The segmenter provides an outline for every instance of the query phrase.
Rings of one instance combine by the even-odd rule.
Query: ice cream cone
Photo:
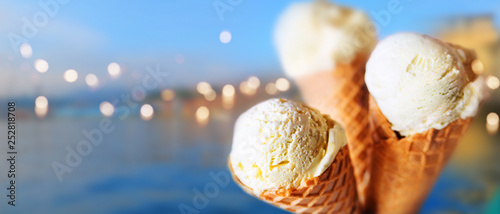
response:
[[[311,3],[298,3],[291,6],[285,11],[277,25],[275,36],[276,44],[285,73],[296,82],[307,104],[318,109],[324,114],[328,114],[343,125],[347,134],[348,144],[357,186],[358,195],[361,206],[364,205],[368,182],[370,178],[371,150],[371,142],[369,124],[367,119],[368,111],[368,93],[364,82],[365,68],[368,57],[377,43],[376,33],[367,29],[374,24],[365,12],[354,8],[342,6],[328,1],[316,1]]]
[[[347,143],[350,151],[350,157],[352,161],[357,185],[358,196],[361,204],[364,204],[370,177],[370,170],[372,155],[372,148],[373,142],[371,136],[371,131],[368,118],[368,98],[369,94],[364,81],[365,65],[368,57],[364,54],[359,54],[351,63],[345,64],[338,64],[335,69],[331,71],[319,72],[303,76],[295,80],[307,104],[315,108],[319,109],[322,113],[330,115],[333,119],[338,121],[344,126],[348,139]]]
[[[378,107],[374,99],[371,96],[369,100],[370,110],[370,123],[374,131],[373,135],[375,144],[374,149],[373,164],[370,185],[370,193],[368,199],[368,204],[370,212],[377,213],[417,213],[433,186],[440,173],[455,149],[459,139],[462,137],[473,118],[459,119],[451,123],[444,128],[439,130],[433,128],[421,133],[416,134],[401,138],[398,133],[391,129],[391,125]]]
[[[340,149],[331,165],[320,176],[304,181],[300,187],[295,189],[280,189],[273,191],[264,191],[258,195],[249,187],[243,184],[235,175],[232,169],[231,162],[229,161],[229,168],[233,176],[233,180],[246,192],[266,202],[291,212],[298,213],[358,213],[357,195],[355,189],[355,181],[353,174],[351,162],[348,153],[348,148],[344,147]]]

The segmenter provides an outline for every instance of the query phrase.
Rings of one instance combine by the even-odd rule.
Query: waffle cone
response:
[[[331,165],[319,176],[303,182],[300,187],[293,189],[281,189],[270,191],[265,191],[257,195],[251,188],[246,186],[237,178],[232,169],[230,161],[228,165],[234,180],[244,191],[266,202],[291,212],[298,213],[344,213],[348,214],[357,212],[357,196],[355,188],[355,181],[347,146],[340,149]]]
[[[440,173],[455,149],[458,141],[463,135],[473,118],[459,119],[451,123],[442,130],[430,129],[423,133],[419,133],[403,138],[398,137],[398,134],[391,129],[391,125],[380,110],[372,97],[369,98],[370,110],[370,122],[374,131],[373,136],[375,144],[374,146],[372,174],[370,184],[370,194],[368,198],[368,204],[370,212],[377,213],[417,213],[433,186]]]
[[[368,117],[368,98],[369,94],[364,81],[365,67],[367,56],[359,54],[353,62],[346,64],[339,64],[333,71],[320,72],[298,78],[295,80],[301,91],[303,97],[307,104],[319,110],[324,114],[330,115],[333,119],[338,121],[344,126],[348,140],[350,155],[353,165],[355,178],[357,183],[357,187],[359,200],[362,206],[364,205],[369,183],[373,144]]]

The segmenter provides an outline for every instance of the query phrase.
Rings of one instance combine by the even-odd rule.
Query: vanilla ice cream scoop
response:
[[[331,165],[339,149],[346,145],[346,137],[342,126],[319,112],[299,102],[282,99],[272,99],[254,106],[239,117],[235,125],[232,149],[230,155],[230,163],[234,173],[241,182],[252,189],[258,195],[265,190],[276,190],[282,188],[298,188],[303,181],[319,176]]]
[[[275,43],[277,47],[285,73],[291,77],[296,77],[317,72],[329,71],[335,68],[338,63],[349,63],[355,59],[358,54],[362,54],[369,55],[377,43],[375,28],[369,17],[363,12],[333,4],[326,1],[315,1],[313,2],[297,3],[290,5],[280,18],[275,30]]]
[[[473,52],[428,36],[414,33],[399,33],[388,37],[378,44],[367,62],[365,80],[368,89],[375,100],[381,111],[392,125],[392,129],[397,131],[403,136],[407,136],[425,131],[431,128],[441,129],[459,118],[474,117],[485,94],[484,79],[475,75],[470,67],[470,61],[476,56]]]

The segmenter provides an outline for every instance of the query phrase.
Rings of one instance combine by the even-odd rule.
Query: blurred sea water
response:
[[[49,117],[45,119],[24,119],[18,121],[18,127],[17,184],[16,207],[7,206],[7,197],[3,197],[0,204],[0,213],[83,213],[111,214],[126,213],[182,213],[178,206],[182,204],[191,207],[202,213],[287,213],[246,194],[231,180],[227,186],[218,186],[202,209],[195,208],[196,191],[203,192],[205,187],[215,182],[210,173],[219,173],[228,176],[227,159],[230,149],[234,119],[234,115],[215,116],[206,127],[200,126],[192,119],[177,115],[167,118],[159,117],[146,122],[137,117],[131,117],[124,120],[117,118],[111,118],[115,130],[108,134],[104,134],[102,143],[93,147],[89,155],[82,158],[82,162],[69,173],[63,174],[63,182],[59,181],[51,165],[54,161],[65,163],[67,152],[66,147],[75,148],[79,141],[87,139],[81,131],[95,129],[102,118],[97,116],[76,118],[58,117]],[[461,189],[480,189],[474,182],[456,174],[454,166],[450,165],[443,173],[422,209],[420,213],[480,213],[485,205],[486,201],[473,204],[464,204],[459,199],[449,196]],[[0,177],[2,196],[7,194],[7,161],[0,161]],[[0,146],[0,158],[5,159],[6,146]],[[0,120],[0,130],[6,130],[6,120]]]

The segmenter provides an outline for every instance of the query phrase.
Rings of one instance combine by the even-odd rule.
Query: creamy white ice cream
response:
[[[315,2],[298,3],[292,4],[283,14],[279,20],[275,30],[275,43],[281,59],[282,64],[287,75],[291,77],[297,77],[317,72],[329,71],[335,68],[338,63],[350,63],[360,53],[368,55],[373,49],[377,42],[375,28],[369,17],[364,12],[333,4],[326,1],[313,1]]]
[[[298,188],[303,181],[319,176],[330,166],[340,148],[346,145],[346,137],[342,126],[319,112],[299,102],[282,99],[272,99],[254,106],[239,117],[235,125],[232,149],[230,155],[230,163],[234,173],[242,183],[251,188],[258,195],[265,190],[276,190],[280,188]]]
[[[367,62],[365,81],[370,92],[382,112],[391,123],[393,129],[405,136],[423,132],[431,128],[441,129],[459,118],[467,118],[475,115],[485,94],[484,79],[475,75],[469,67],[465,67],[464,63],[470,59],[474,54],[468,50],[451,45],[431,37],[414,33],[399,33],[388,37],[378,44]]]

